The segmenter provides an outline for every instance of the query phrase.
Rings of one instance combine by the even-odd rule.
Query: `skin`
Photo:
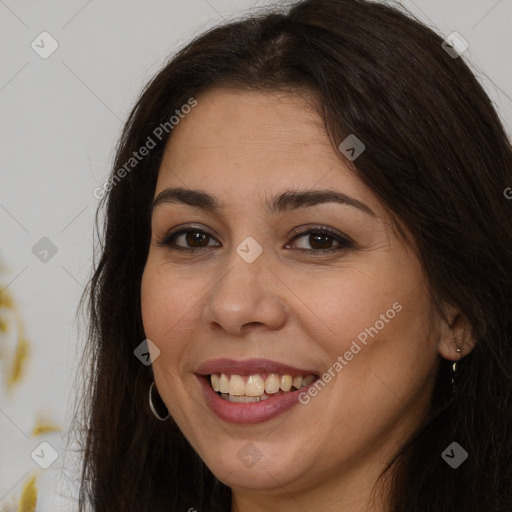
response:
[[[456,309],[446,306],[448,323],[435,312],[419,259],[393,230],[390,217],[379,200],[350,169],[348,163],[330,144],[319,116],[300,92],[253,92],[214,88],[197,97],[198,105],[174,128],[164,154],[154,196],[170,186],[199,189],[217,197],[223,206],[216,213],[179,203],[162,203],[153,210],[151,246],[142,279],[141,303],[145,334],[162,352],[153,362],[154,382],[172,417],[212,472],[233,491],[232,511],[248,512],[281,510],[384,511],[387,507],[378,500],[372,506],[369,501],[373,485],[396,449],[424,419],[429,407],[439,356],[456,361],[456,342],[467,354],[467,326]],[[269,421],[253,425],[235,425],[222,421],[209,410],[194,372],[205,361],[222,357],[237,359],[263,357],[323,373],[348,350],[358,334],[376,323],[397,302],[403,307],[395,314],[307,405],[300,404]],[[369,215],[354,207],[330,202],[278,213],[270,213],[264,203],[285,190],[329,189],[342,192],[366,204],[376,215]],[[309,234],[296,235],[294,228],[302,226],[328,226],[351,238],[356,246],[330,253],[312,254],[317,248],[339,246],[333,238],[314,241]],[[195,245],[182,236],[174,242],[183,247],[203,247],[202,252],[186,253],[156,244],[169,232],[181,224],[191,224],[190,231],[203,230],[211,235]],[[249,235],[264,249],[254,262],[246,263],[235,249]],[[251,441],[261,457],[253,467],[246,467],[236,454]]]

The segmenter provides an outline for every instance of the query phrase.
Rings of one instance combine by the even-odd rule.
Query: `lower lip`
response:
[[[221,419],[229,423],[244,424],[253,424],[265,422],[283,413],[299,403],[298,398],[300,394],[307,391],[309,387],[314,385],[318,379],[298,390],[257,402],[241,403],[231,402],[222,398],[212,388],[209,381],[209,376],[202,376],[196,375],[203,389],[205,400],[210,409]]]

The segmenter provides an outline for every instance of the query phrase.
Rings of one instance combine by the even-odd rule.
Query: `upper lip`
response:
[[[215,373],[220,373],[245,376],[247,375],[276,373],[275,374],[296,376],[317,375],[316,370],[295,367],[275,361],[266,359],[256,358],[241,360],[223,358],[221,359],[209,360],[199,366],[195,373],[203,376]]]

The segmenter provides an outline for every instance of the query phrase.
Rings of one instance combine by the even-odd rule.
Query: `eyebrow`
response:
[[[376,215],[371,208],[364,203],[352,197],[340,192],[326,189],[327,190],[308,190],[304,191],[296,190],[287,190],[278,195],[270,202],[266,205],[268,210],[272,213],[278,213],[325,203],[336,203],[350,206],[358,209],[371,216],[376,217]],[[179,188],[168,188],[159,193],[157,197],[153,200],[151,207],[151,213],[160,205],[167,203],[185,204],[191,206],[214,212],[220,210],[222,206],[219,200],[213,196],[203,191],[178,187]]]

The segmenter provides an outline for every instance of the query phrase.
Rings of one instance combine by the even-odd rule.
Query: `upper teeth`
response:
[[[261,396],[265,393],[270,394],[276,393],[280,390],[287,392],[293,387],[299,389],[311,383],[314,379],[314,375],[300,376],[293,377],[289,375],[268,374],[268,376],[256,374],[245,377],[238,375],[228,375],[223,373],[221,374],[211,374],[210,378],[212,386],[215,391],[235,396],[244,396],[257,397]]]

